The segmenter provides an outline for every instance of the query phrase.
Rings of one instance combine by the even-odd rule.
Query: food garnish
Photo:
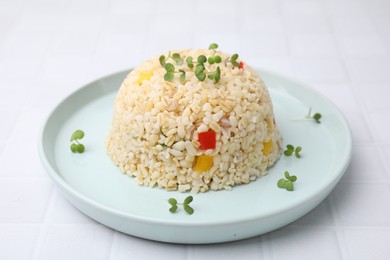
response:
[[[167,62],[170,58],[177,66],[182,66],[185,59],[185,64],[191,69],[195,68],[194,73],[197,78],[201,81],[204,81],[207,77],[217,83],[221,80],[221,69],[218,65],[213,72],[206,64],[207,63],[210,65],[222,63],[222,59],[217,50],[219,44],[213,43],[208,48],[214,52],[213,56],[206,57],[205,55],[201,55],[196,58],[196,64],[194,64],[194,58],[191,56],[185,57],[187,58],[181,57],[179,53],[168,54],[168,58],[164,55],[160,55],[159,60],[160,64],[165,68],[166,72],[164,75],[164,80],[169,82],[173,81],[176,73],[180,73],[179,79],[181,83],[185,82],[186,78],[186,72],[180,67],[176,69],[174,64]],[[226,67],[228,63],[232,63],[233,67],[237,67],[242,70],[245,63],[236,61],[238,58],[238,54],[234,54],[225,60],[224,63]]]
[[[320,120],[322,116],[320,113],[316,113],[313,115],[311,115],[311,113],[312,109],[310,108],[309,107],[309,111],[307,115],[306,114],[306,118],[310,118],[314,120],[315,122],[320,123],[322,122]]]
[[[70,147],[70,148],[73,153],[83,153],[85,150],[85,146],[78,141],[84,137],[84,132],[81,130],[76,130],[76,132],[75,130],[71,136],[70,141],[72,143]]]
[[[184,199],[183,203],[179,203],[175,198],[170,198],[169,197],[168,202],[171,206],[172,207],[168,210],[172,213],[174,213],[177,211],[178,207],[177,205],[182,205],[185,212],[186,211],[190,215],[194,213],[194,209],[190,206],[188,205],[193,201],[193,197],[191,196],[189,196]]]
[[[288,191],[292,191],[294,187],[293,183],[297,180],[297,177],[294,175],[290,176],[289,172],[287,171],[284,172],[285,179],[283,178],[282,178],[278,180],[277,185],[279,188],[283,188],[287,190]]]
[[[284,151],[284,155],[289,156],[290,156],[294,153],[296,157],[297,158],[301,158],[300,152],[302,151],[302,147],[298,146],[295,148],[293,145],[289,144],[286,146],[286,150]]]

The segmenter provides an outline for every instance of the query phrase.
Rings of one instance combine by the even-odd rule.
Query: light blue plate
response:
[[[128,234],[148,239],[167,242],[195,244],[202,243],[216,243],[242,239],[262,234],[286,225],[306,214],[315,207],[331,192],[342,176],[350,162],[352,145],[350,130],[343,116],[335,106],[320,94],[298,82],[264,71],[259,71],[269,89],[273,102],[277,123],[283,137],[283,145],[290,144],[302,146],[302,159],[283,156],[274,167],[269,170],[269,174],[249,184],[236,186],[232,191],[210,191],[206,193],[193,195],[194,200],[191,204],[195,210],[194,215],[188,215],[181,208],[175,215],[169,212],[168,198],[173,197],[180,201],[190,194],[138,186],[134,179],[122,174],[106,155],[104,141],[111,123],[114,98],[121,83],[129,71],[125,71],[108,76],[93,82],[81,88],[68,97],[55,108],[46,121],[39,139],[39,151],[42,162],[49,174],[68,200],[82,212],[101,223],[112,228]],[[86,147],[85,154],[71,154],[69,138],[75,129],[82,129],[86,134],[82,141]],[[285,170],[298,177],[294,191],[289,192],[276,186],[278,179],[282,178]],[[311,120],[291,120],[297,117],[303,117],[308,113],[309,107],[322,114],[322,123],[318,124]]]

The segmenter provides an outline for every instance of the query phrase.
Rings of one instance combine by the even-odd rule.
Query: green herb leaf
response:
[[[83,144],[79,144],[75,145],[78,147],[76,149],[78,153],[83,153],[85,150],[85,148]]]
[[[169,72],[174,72],[175,70],[175,68],[173,64],[171,63],[166,63],[165,66],[166,71]]]
[[[162,55],[159,57],[159,61],[161,65],[161,66],[165,67],[166,61],[166,59],[164,55]]]
[[[292,177],[291,175],[289,179],[291,182],[295,182],[297,179],[297,178],[294,174]]]
[[[173,82],[174,76],[174,72],[167,72],[164,76],[164,80],[167,81],[171,82],[172,80]]]
[[[73,143],[72,143],[70,147],[71,151],[74,153],[78,152],[77,151],[77,144]]]
[[[301,158],[301,157],[300,153],[302,149],[299,145],[298,147],[296,147],[295,151],[295,155],[297,158]]]
[[[202,64],[206,62],[207,60],[206,56],[202,55],[201,55],[197,58],[197,62]]]
[[[183,203],[185,204],[189,204],[193,201],[193,197],[191,196],[187,196],[189,197],[186,197]]]
[[[168,201],[168,203],[172,205],[176,205],[177,204],[177,200],[173,198],[169,198]]]
[[[75,130],[70,139],[70,141],[73,141],[81,139],[84,137],[84,132],[81,130]]]
[[[190,206],[186,204],[185,205],[184,203],[183,208],[187,213],[191,215],[192,214],[194,213],[194,209]]]
[[[277,186],[280,188],[284,188],[286,183],[286,180],[284,179],[279,179],[277,183]]]
[[[322,117],[320,113],[316,113],[313,115],[313,119],[318,123],[321,123],[320,118],[321,120],[321,116]]]
[[[215,55],[217,56],[214,56],[214,59],[215,63],[219,63],[223,60],[222,59],[219,55]]]
[[[216,43],[212,43],[211,45],[210,43],[209,50],[214,50],[218,48],[218,44]]]
[[[286,190],[291,191],[293,190],[293,183],[291,181],[287,181],[285,185]]]
[[[178,65],[182,65],[183,63],[183,59],[181,59],[180,54],[176,53],[174,53],[173,55],[172,53],[172,58],[176,63]]]
[[[190,68],[193,68],[194,66],[193,62],[193,58],[190,56],[189,55],[186,59],[187,66]]]
[[[288,179],[290,178],[289,172],[287,171],[285,171],[284,174],[285,178]]]
[[[179,72],[181,72],[181,73],[179,77],[180,82],[184,82],[186,78],[186,72],[184,70],[180,69],[179,68]]]
[[[214,56],[210,56],[208,59],[208,63],[211,65],[215,63]]]
[[[175,213],[178,207],[177,205],[172,205],[169,210],[171,213]]]
[[[239,67],[240,64],[237,62],[237,60],[239,56],[238,54],[233,54],[231,58],[230,57],[230,61],[234,67]]]

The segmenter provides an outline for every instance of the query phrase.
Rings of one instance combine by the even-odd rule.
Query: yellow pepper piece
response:
[[[272,151],[274,147],[274,145],[271,139],[270,141],[266,142],[263,144],[263,148],[262,151],[265,156],[269,155]]]
[[[194,167],[194,171],[197,172],[204,172],[208,171],[212,168],[213,164],[213,158],[212,156],[204,155],[200,155],[197,159]]]
[[[141,71],[139,75],[138,81],[137,81],[140,86],[144,80],[151,80],[149,79],[153,76],[153,72],[147,71]]]

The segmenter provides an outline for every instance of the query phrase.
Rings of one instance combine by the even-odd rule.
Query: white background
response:
[[[169,0],[160,1],[90,0],[74,1],[68,0],[50,1],[0,0],[0,259],[238,259],[389,259],[390,251],[390,68],[390,0],[267,0],[257,1],[241,0],[197,1]],[[350,167],[336,188],[322,204],[303,218],[281,229],[258,237],[231,243],[212,245],[175,245],[148,241],[119,233],[99,224],[85,216],[65,201],[42,167],[37,154],[37,136],[47,113],[65,96],[87,82],[116,71],[130,68],[163,51],[177,48],[206,47],[212,42],[218,42],[221,50],[232,53],[236,52],[250,65],[285,74],[306,82],[336,103],[347,118],[353,133],[353,157]]]

